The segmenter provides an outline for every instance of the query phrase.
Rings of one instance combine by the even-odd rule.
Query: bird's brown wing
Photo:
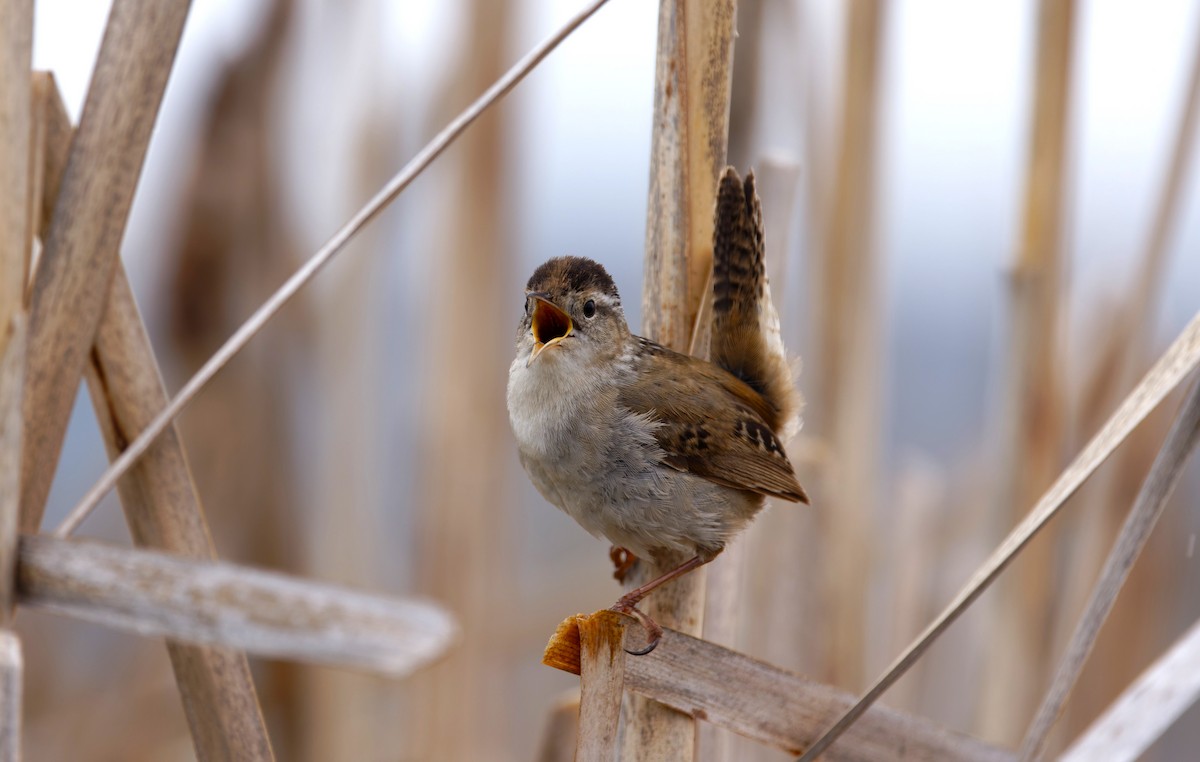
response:
[[[656,441],[666,454],[665,463],[671,467],[729,487],[751,491],[792,501],[808,502],[807,496],[798,482],[782,445],[765,420],[769,408],[758,393],[737,378],[709,363],[644,342],[652,351],[643,352],[643,363],[657,367],[643,369],[634,382],[623,387],[618,402],[630,410],[653,418],[659,425],[655,432]]]

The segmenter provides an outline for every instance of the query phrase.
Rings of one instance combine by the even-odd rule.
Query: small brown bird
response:
[[[772,304],[764,266],[761,210],[751,172],[743,184],[734,169],[727,167],[719,183],[714,240],[712,363],[676,352],[630,333],[614,282],[599,263],[580,257],[557,257],[538,267],[529,280],[507,388],[508,410],[521,462],[539,493],[591,532],[645,559],[669,549],[695,555],[690,560],[621,597],[612,609],[635,616],[648,629],[649,645],[637,653],[648,653],[657,643],[663,630],[635,606],[653,589],[712,560],[764,505],[765,496],[808,502],[780,442],[798,427],[800,401],[779,335],[779,321]]]

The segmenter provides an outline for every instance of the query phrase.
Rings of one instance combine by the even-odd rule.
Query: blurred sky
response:
[[[1003,275],[1017,235],[1029,127],[1035,3],[924,0],[888,4],[883,59],[877,237],[886,266],[888,437],[895,450],[912,447],[945,457],[985,428],[1005,307]],[[527,271],[549,256],[569,252],[594,257],[611,267],[637,326],[657,3],[614,0],[557,51],[502,106],[513,121],[514,244],[524,266],[500,287],[517,294]],[[1198,21],[1198,3],[1163,0],[1153,3],[1081,2],[1073,90],[1067,245],[1071,254],[1072,326],[1103,329],[1105,299],[1123,286],[1143,245],[1179,112]],[[353,121],[367,109],[383,109],[398,122],[395,170],[436,131],[434,103],[445,88],[461,33],[460,3],[365,2],[351,15],[347,4],[303,0],[293,80],[280,108],[293,118],[278,150],[302,244],[313,252],[364,199],[341,152],[353,138]],[[164,249],[172,244],[175,202],[196,140],[196,124],[219,66],[245,43],[263,4],[230,0],[195,0],[123,248],[145,311],[154,316]],[[767,34],[793,36],[792,59],[764,64],[764,110],[754,137],[760,153],[802,159],[806,106],[824,109],[816,120],[834,126],[842,33],[839,2],[764,3],[775,23]],[[35,25],[34,67],[54,69],[72,115],[77,117],[109,4],[84,0],[39,0]],[[1194,180],[1171,249],[1171,275],[1159,326],[1164,339],[1177,333],[1200,304],[1200,227]],[[578,0],[525,0],[509,49],[512,62],[580,6]],[[388,268],[395,278],[408,281],[429,242],[397,228],[415,222],[398,211],[378,223],[412,255]],[[329,25],[339,25],[338,51],[329,51]],[[1070,347],[1072,359],[1087,360],[1086,342]],[[802,254],[804,235],[791,243]]]

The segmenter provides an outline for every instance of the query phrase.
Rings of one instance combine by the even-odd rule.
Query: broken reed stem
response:
[[[153,551],[123,548],[95,542],[57,539],[44,535],[22,535],[19,546],[17,584],[21,604],[149,636],[159,636],[196,644],[243,650],[256,655],[329,665],[401,678],[441,657],[459,635],[452,617],[434,603],[410,599],[398,599],[217,561],[197,561]]]
[[[668,705],[681,712],[774,748],[796,753],[808,746],[836,715],[854,702],[852,695],[719,645],[666,628],[661,643],[648,655],[624,659],[624,688]],[[894,759],[927,761],[949,759],[1006,762],[1014,757],[1011,752],[938,726],[926,718],[905,714],[886,707],[872,707],[861,723],[850,731],[836,752],[838,760],[869,762]],[[575,674],[582,672],[582,624],[589,619],[613,615],[609,611],[571,617],[561,623],[547,645],[542,663]]]
[[[107,297],[128,215],[162,97],[190,4],[187,0],[116,0],[112,7],[81,118],[80,127],[73,139],[49,233],[45,241],[32,288],[27,384],[22,408],[25,422],[22,475],[21,526],[25,532],[39,530],[73,404]]]
[[[1066,501],[1079,487],[1112,453],[1162,400],[1200,365],[1200,314],[1197,315],[1074,460],[1062,473],[1022,521],[979,568],[951,602],[904,651],[849,711],[845,713],[802,758],[807,762],[822,753],[843,733],[901,676],[924,654],[929,647],[983,592],[1048,521],[1056,515]]]
[[[527,54],[481,96],[450,123],[429,143],[238,328],[235,332],[187,382],[169,403],[108,468],[54,532],[56,537],[65,537],[72,533],[90,512],[187,404],[277,313],[309,281],[365,226],[381,213],[391,202],[483,113],[512,89],[569,35],[609,0],[594,0],[557,31]]]
[[[1112,608],[1117,596],[1164,509],[1200,436],[1200,381],[1192,387],[1141,489],[1109,556],[1052,682],[1021,746],[1021,758],[1028,760],[1041,758],[1051,730],[1090,653],[1102,626]]]
[[[591,616],[577,616],[580,645],[581,694],[579,715],[580,719],[576,755],[576,762],[612,762],[617,746],[617,736],[624,686],[626,654],[623,648],[626,619],[620,615],[606,610]]]
[[[1138,759],[1154,744],[1173,723],[1200,698],[1200,622],[1198,622],[1164,654],[1147,669],[1121,695],[1059,758],[1060,762],[1088,762],[1094,760],[1122,762]]]

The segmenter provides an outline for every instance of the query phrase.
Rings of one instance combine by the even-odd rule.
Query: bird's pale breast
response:
[[[705,554],[715,553],[763,505],[763,497],[747,491],[731,489],[664,464],[664,454],[653,436],[657,423],[648,416],[637,414],[616,404],[619,375],[602,378],[573,373],[567,357],[553,357],[529,367],[518,357],[510,370],[507,405],[522,464],[540,493],[594,535],[600,536],[645,558],[662,549]]]

